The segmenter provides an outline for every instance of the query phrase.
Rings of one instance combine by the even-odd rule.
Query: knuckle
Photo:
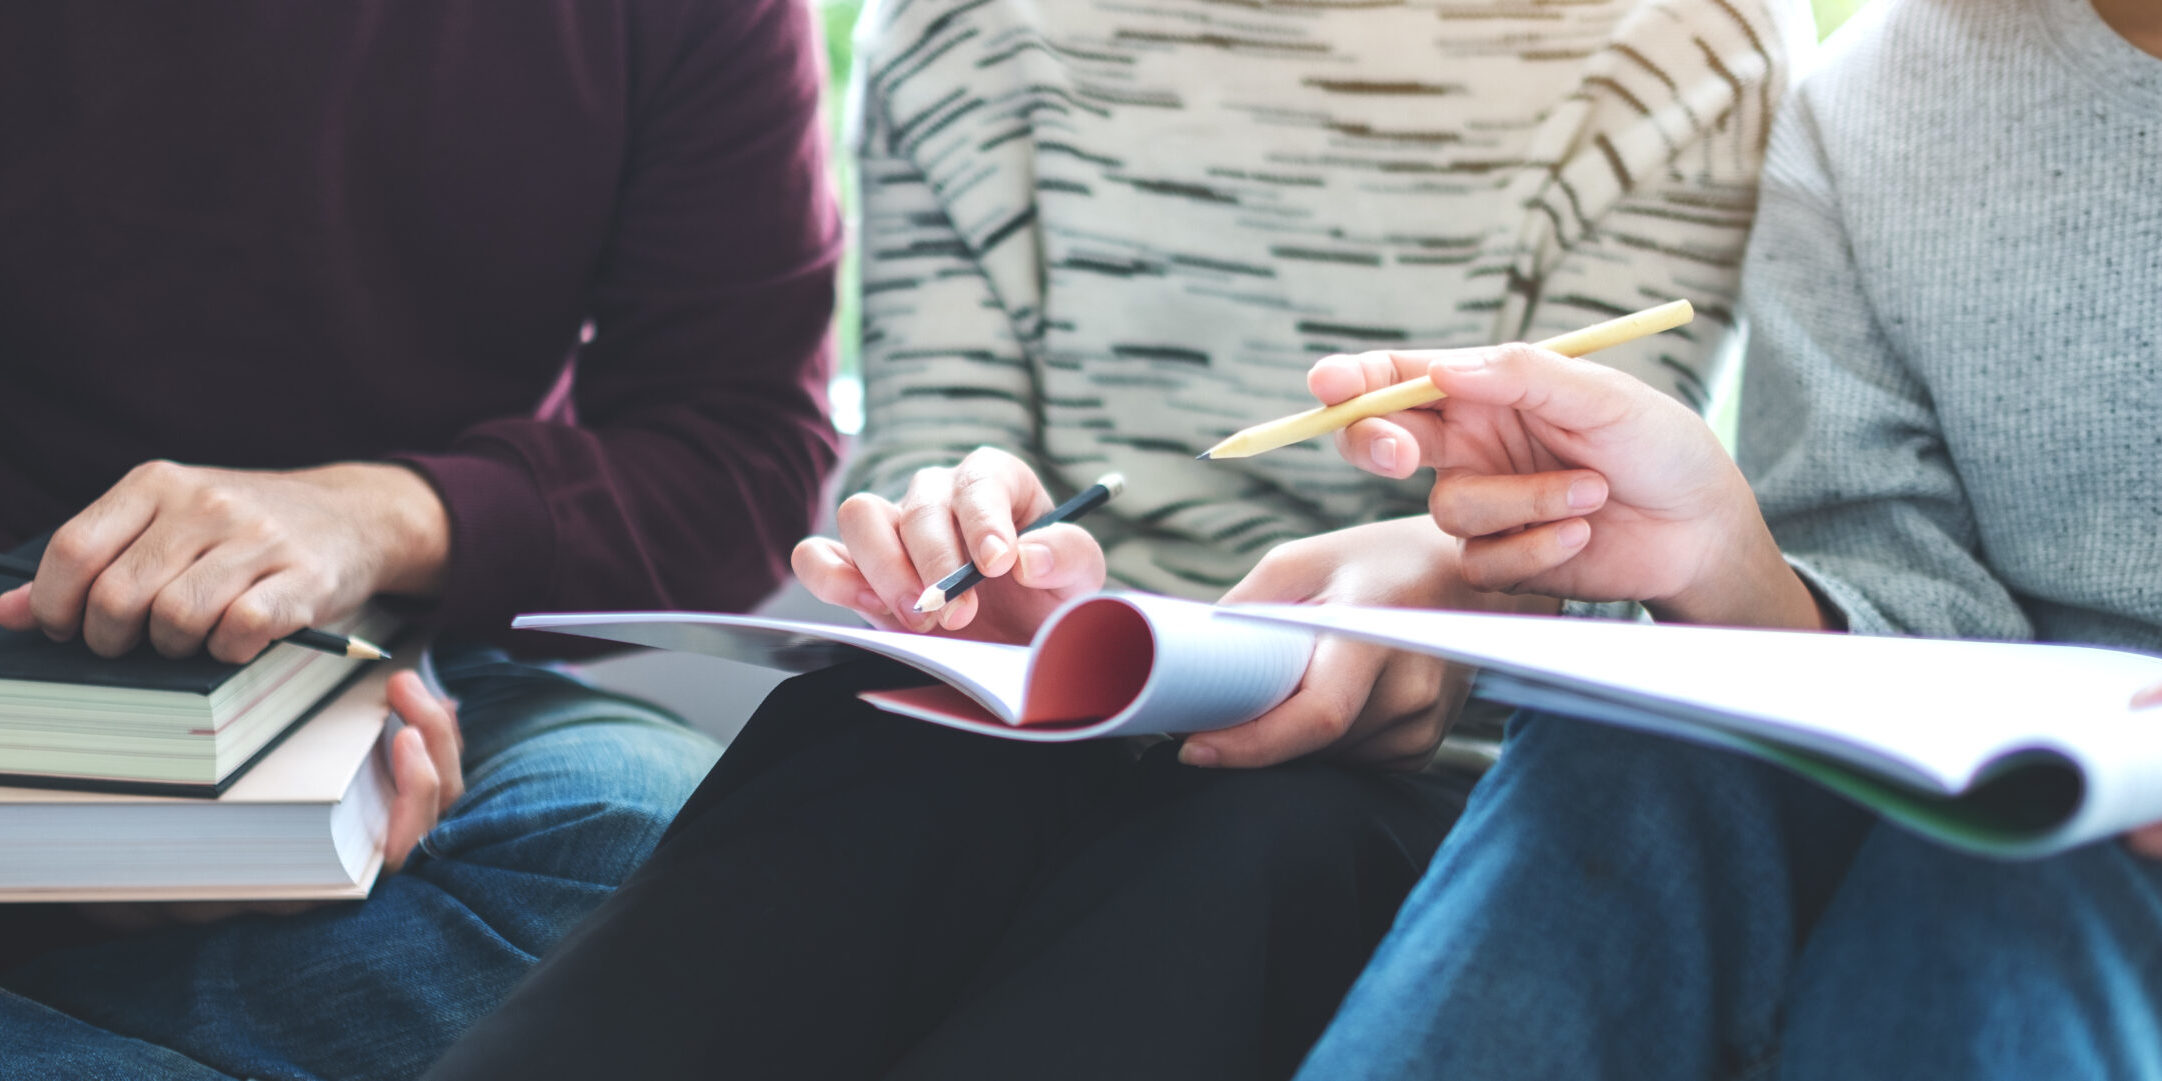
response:
[[[1437,481],[1429,493],[1427,503],[1430,517],[1442,531],[1453,536],[1476,535],[1463,510],[1459,487],[1453,480],[1445,479]]]
[[[959,483],[969,483],[990,478],[1021,464],[1018,458],[1003,449],[990,445],[983,445],[968,453],[954,470],[961,479]]]
[[[1522,342],[1513,342],[1494,347],[1494,351],[1489,361],[1491,366],[1519,366],[1536,362],[1543,354],[1536,346]]]
[[[102,574],[93,585],[86,600],[86,611],[94,618],[111,624],[132,620],[139,608],[132,580],[125,574],[115,569]]]
[[[1468,557],[1460,563],[1460,572],[1467,585],[1482,592],[1506,592],[1510,582],[1490,560]]]
[[[1430,712],[1442,694],[1444,681],[1442,665],[1422,659],[1416,663],[1397,666],[1394,681],[1396,688],[1395,697],[1405,705],[1405,717],[1410,718],[1420,717]]]
[[[49,540],[45,555],[48,560],[64,566],[76,566],[87,562],[92,554],[91,548],[92,540],[87,529],[77,520],[72,520],[58,528]]]
[[[260,596],[250,595],[234,601],[224,612],[220,627],[236,639],[251,639],[267,637],[278,616],[274,603]]]
[[[262,547],[277,550],[282,554],[284,549],[290,547],[290,530],[281,522],[268,516],[253,516],[236,522],[233,533],[251,543]]]
[[[215,521],[228,522],[237,518],[240,511],[240,498],[237,493],[220,484],[203,484],[196,487],[189,495],[190,504],[195,513]]]
[[[168,459],[154,459],[139,464],[131,469],[123,478],[124,482],[160,487],[170,484],[186,474],[186,467]]]
[[[883,498],[872,493],[855,493],[842,502],[836,512],[837,522],[845,527],[861,527],[873,524],[883,518],[891,504]]]
[[[904,494],[904,504],[925,499],[936,499],[943,500],[953,487],[953,469],[949,467],[928,467],[919,470],[911,476],[909,484]]]
[[[1363,703],[1351,700],[1343,693],[1328,693],[1317,702],[1317,708],[1310,713],[1307,726],[1311,732],[1329,742],[1333,742],[1341,738],[1351,730]]]
[[[900,507],[900,517],[905,527],[917,527],[939,523],[951,519],[951,506],[943,499],[918,501],[913,495]]]
[[[206,628],[209,623],[198,588],[190,587],[173,587],[161,592],[152,602],[150,612],[154,627],[160,625],[185,634],[196,634]]]

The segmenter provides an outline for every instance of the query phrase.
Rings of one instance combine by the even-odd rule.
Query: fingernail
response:
[[[1458,353],[1449,353],[1434,361],[1436,365],[1445,369],[1458,372],[1468,372],[1480,370],[1487,365],[1487,357],[1483,351],[1466,351]]]
[[[1567,496],[1568,505],[1573,509],[1584,510],[1593,508],[1601,504],[1604,498],[1604,485],[1602,481],[1588,477],[1578,479],[1571,484]]]
[[[980,546],[982,555],[978,564],[979,569],[989,572],[1003,568],[1002,560],[1010,551],[1007,543],[1001,536],[993,535],[984,540]]]
[[[1397,439],[1390,437],[1381,437],[1372,444],[1371,453],[1376,467],[1384,473],[1393,473],[1397,467],[1398,449]]]
[[[1561,523],[1556,532],[1557,541],[1562,547],[1572,549],[1583,546],[1588,540],[1591,528],[1587,522],[1581,519],[1574,519]]]
[[[1033,543],[1022,543],[1019,548],[1019,563],[1024,577],[1033,581],[1040,581],[1051,573],[1056,565],[1053,554],[1049,546]]]
[[[1207,745],[1188,742],[1181,746],[1178,757],[1181,763],[1192,767],[1205,768],[1215,767],[1220,762],[1220,754],[1216,748]]]

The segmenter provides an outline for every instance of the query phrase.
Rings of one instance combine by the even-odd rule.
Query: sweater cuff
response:
[[[1560,615],[1567,618],[1600,619],[1616,621],[1652,622],[1649,613],[1640,602],[1632,601],[1599,602],[1575,600],[1563,600]]]
[[[545,601],[556,545],[547,502],[528,471],[516,463],[471,453],[394,455],[388,460],[415,470],[435,489],[447,512],[450,529],[450,551],[442,595],[418,617],[431,626],[499,638],[509,631],[509,618]]]
[[[1896,625],[1862,593],[1841,579],[1816,568],[1806,559],[1788,555],[1785,559],[1811,591],[1824,602],[1840,612],[1845,620],[1847,633],[1870,635],[1897,635],[1905,633]]]

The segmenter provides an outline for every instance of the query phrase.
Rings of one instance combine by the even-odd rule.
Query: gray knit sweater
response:
[[[2162,62],[2117,37],[2083,0],[1880,0],[1840,33],[1776,127],[1743,288],[1754,339],[1746,363],[1740,455],[1776,534],[1798,567],[1864,632],[2089,642],[2162,653]]]

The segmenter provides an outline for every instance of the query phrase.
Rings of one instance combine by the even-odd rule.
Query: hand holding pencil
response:
[[[1101,589],[1106,576],[1103,550],[1073,518],[1115,493],[1118,484],[1107,476],[1060,504],[1027,464],[1006,451],[982,447],[954,466],[920,469],[898,503],[868,492],[850,496],[837,515],[839,538],[813,537],[798,544],[791,559],[799,580],[820,600],[850,609],[875,626],[1002,642],[1027,642],[1045,617],[1068,599]]]
[[[1461,576],[1475,588],[1595,600],[1627,599],[1686,608],[1699,597],[1738,595],[1733,584],[1787,576],[1746,482],[1710,427],[1687,406],[1629,375],[1598,363],[1522,344],[1469,349],[1327,358],[1317,364],[1308,381],[1324,401],[1343,401],[1416,378],[1432,381],[1437,400],[1387,416],[1362,418],[1338,433],[1338,446],[1348,461],[1371,472],[1403,479],[1424,466],[1436,470],[1428,508],[1442,531],[1462,539]]]

